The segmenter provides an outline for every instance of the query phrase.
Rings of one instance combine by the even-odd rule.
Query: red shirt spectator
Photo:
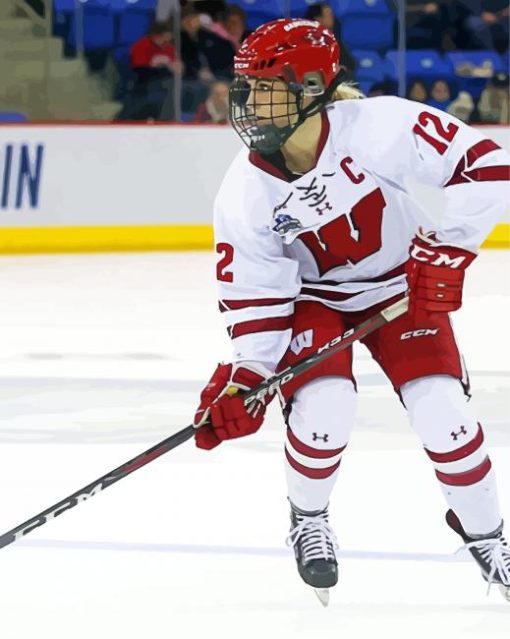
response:
[[[176,54],[176,50],[172,42],[172,34],[167,23],[154,22],[151,26],[146,36],[139,39],[132,47],[130,53],[130,58],[131,66],[135,69],[148,71],[157,69],[169,73],[182,73],[182,65]]]
[[[176,54],[175,47],[169,42],[158,43],[154,36],[146,35],[136,42],[131,49],[130,55],[131,57],[131,66],[135,68],[138,67],[165,67],[170,68],[171,64],[176,61]]]

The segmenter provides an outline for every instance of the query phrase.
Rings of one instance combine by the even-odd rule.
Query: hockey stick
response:
[[[0,536],[0,548],[15,542],[45,523],[93,496],[126,476],[188,440],[194,435],[195,427],[191,425],[164,440],[125,463],[28,520]],[[270,378],[256,387],[246,394],[244,400],[246,404],[274,393],[282,386],[320,362],[349,347],[356,341],[361,339],[406,312],[408,308],[408,298],[404,297],[354,328],[348,330],[322,346],[313,354]]]

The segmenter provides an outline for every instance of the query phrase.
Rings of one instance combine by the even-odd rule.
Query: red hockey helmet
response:
[[[339,62],[340,48],[333,34],[317,22],[303,19],[280,19],[260,26],[243,42],[234,59],[235,78],[230,90],[230,117],[233,127],[248,147],[262,153],[271,154],[279,149],[305,119],[317,113],[331,98],[344,74]],[[265,116],[260,118],[257,113],[263,103],[256,103],[253,81],[266,81],[265,91],[270,90],[270,98],[264,98]],[[287,111],[283,115],[281,110],[284,90],[287,96],[285,104]],[[286,84],[283,90],[281,79]],[[271,116],[266,115],[269,107]]]
[[[333,34],[317,22],[303,19],[280,19],[260,26],[243,42],[234,59],[234,70],[236,74],[262,78],[282,78],[287,82],[305,83],[307,73],[321,72],[324,88],[328,87],[336,76],[339,70],[340,47]]]

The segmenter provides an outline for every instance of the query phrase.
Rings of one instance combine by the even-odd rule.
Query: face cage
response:
[[[246,76],[237,76],[230,87],[229,96],[229,108],[230,118],[233,128],[249,148],[263,154],[272,154],[279,150],[305,119],[318,112],[324,104],[330,101],[335,90],[346,74],[342,69],[327,89],[314,97],[313,101],[306,107],[302,106],[305,93],[310,94],[302,85],[295,83],[283,84],[281,80],[273,79],[257,79],[266,90],[253,91]],[[257,94],[264,96],[257,105]],[[278,83],[280,87],[274,87]]]
[[[246,76],[239,76],[234,79],[229,92],[229,103],[230,119],[233,127],[246,145],[251,149],[263,154],[270,154],[276,152],[286,141],[302,121],[300,117],[302,102],[302,91],[293,92],[287,85],[276,79],[256,80],[257,85],[260,82],[264,89],[252,90]]]

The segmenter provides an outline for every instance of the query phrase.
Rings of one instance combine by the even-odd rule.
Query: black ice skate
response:
[[[335,534],[328,522],[328,513],[327,508],[322,511],[308,512],[303,512],[297,509],[291,504],[291,529],[286,541],[287,545],[293,546],[299,573],[305,583],[313,587],[319,599],[324,606],[328,606],[329,598],[329,588],[337,584],[338,578],[338,572],[335,551],[338,546]]]
[[[446,520],[449,527],[459,534],[467,545],[463,546],[468,549],[475,560],[481,569],[483,578],[488,582],[488,593],[492,583],[498,584],[501,591],[506,600],[510,602],[510,548],[502,533],[503,527],[503,521],[498,529],[488,535],[479,537],[472,537],[467,535],[455,513],[450,509],[446,514]]]

